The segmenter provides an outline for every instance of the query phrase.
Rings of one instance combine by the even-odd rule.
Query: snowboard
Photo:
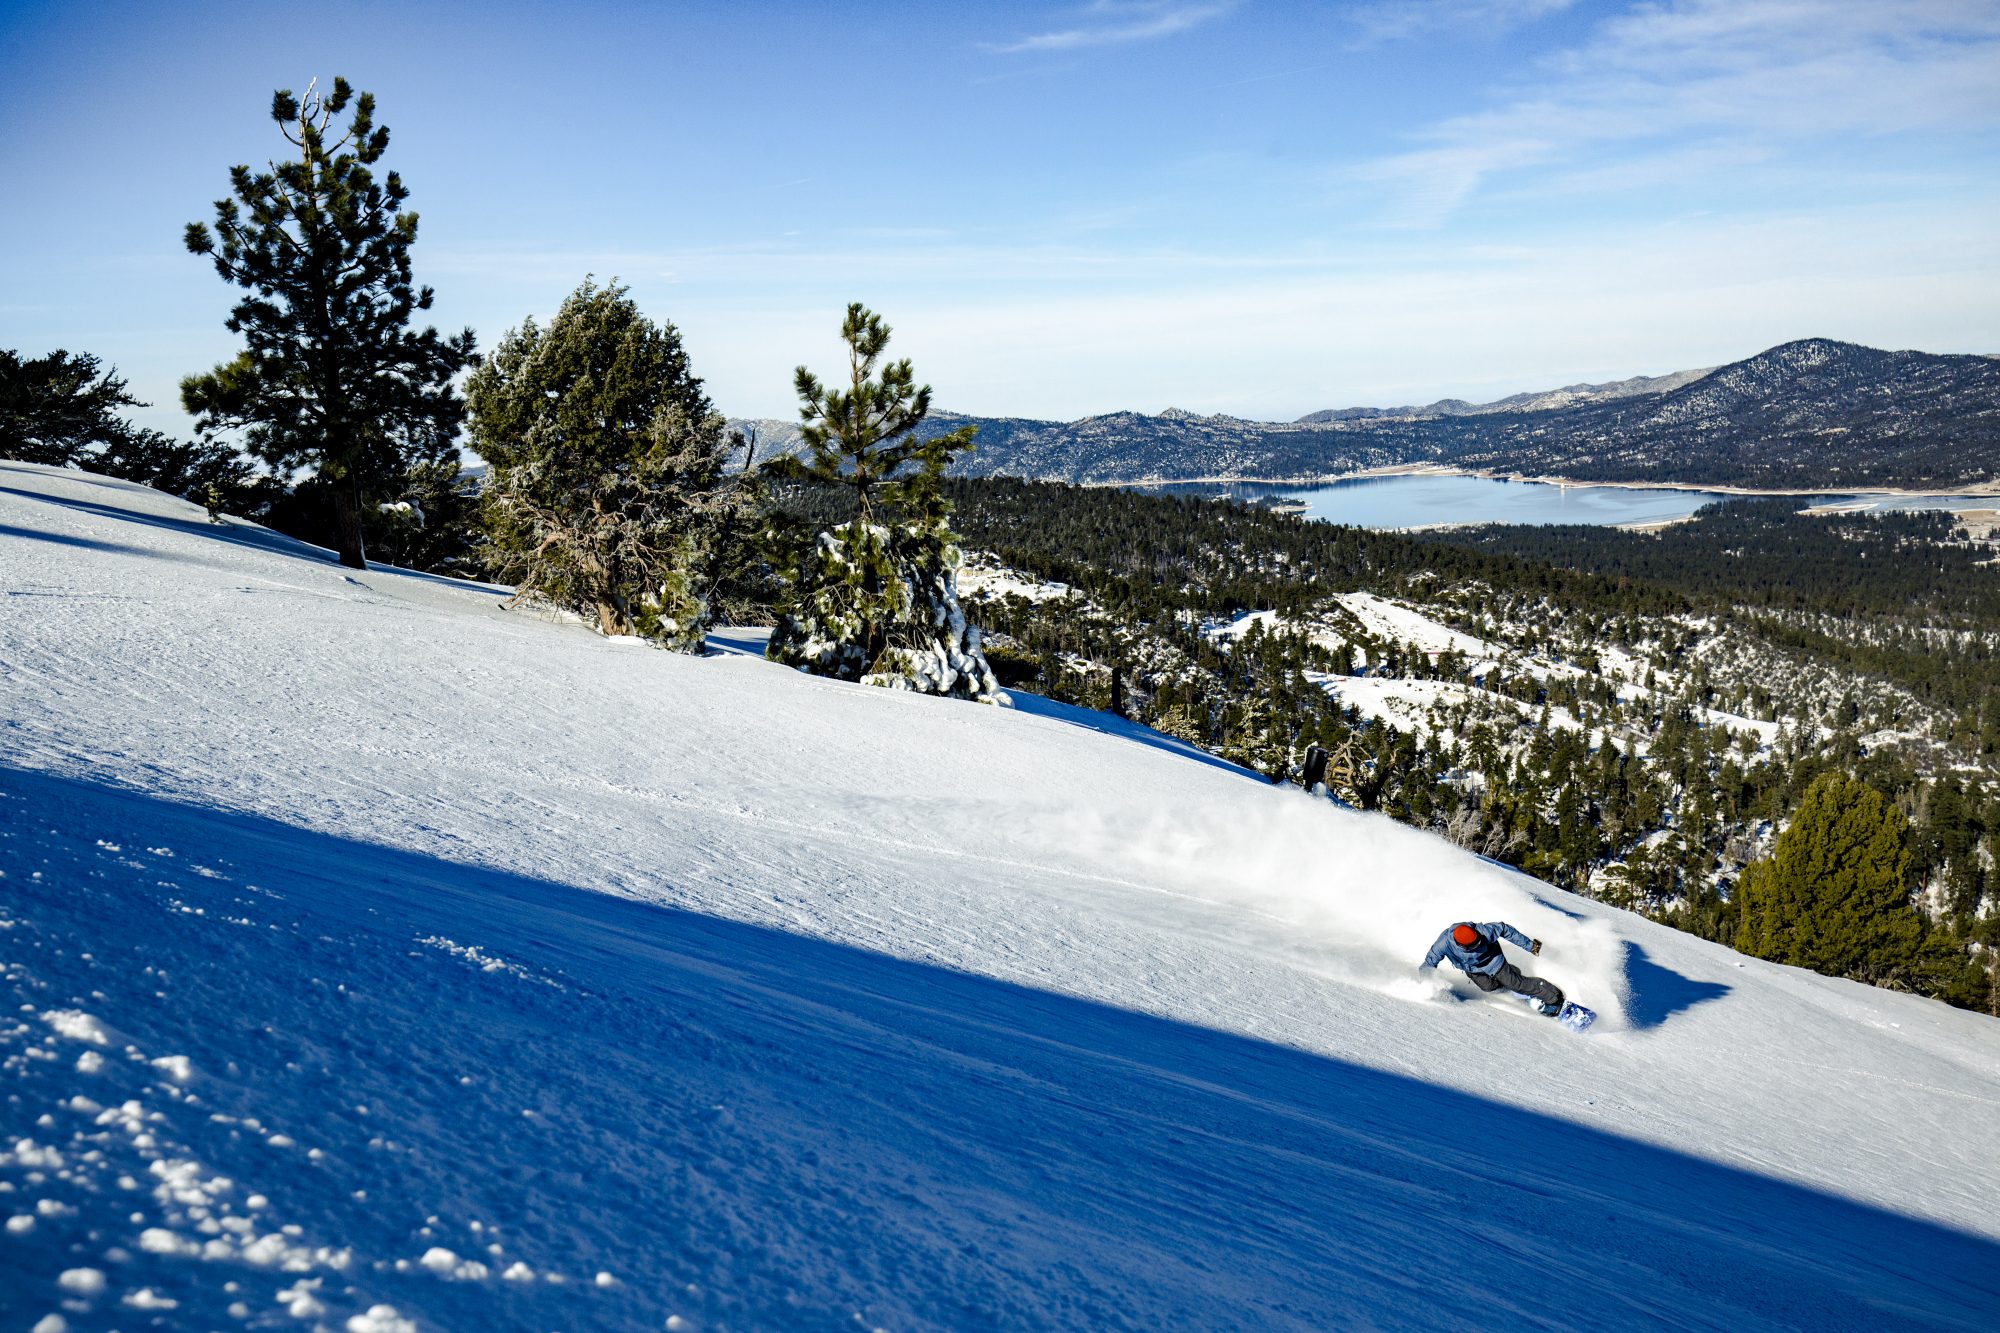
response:
[[[1587,1030],[1596,1020],[1596,1012],[1570,1001],[1566,1001],[1556,1016],[1557,1023],[1574,1032],[1581,1033]]]
[[[1524,995],[1512,995],[1507,998],[1517,1002],[1513,1004],[1502,1003],[1499,1007],[1500,1012],[1517,1014],[1522,1017],[1543,1021],[1550,1017],[1573,1032],[1582,1033],[1598,1019],[1596,1012],[1566,999],[1555,1015],[1548,1015],[1535,998]]]

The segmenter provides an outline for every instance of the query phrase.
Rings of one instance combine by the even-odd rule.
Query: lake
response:
[[[1490,523],[1531,525],[1580,524],[1609,526],[1659,522],[1687,517],[1706,504],[1734,497],[1725,492],[1595,485],[1569,485],[1442,474],[1421,473],[1355,478],[1310,486],[1192,483],[1135,488],[1158,492],[1229,496],[1244,501],[1288,501],[1304,506],[1303,516],[1332,523],[1380,529],[1426,528],[1444,525]],[[1851,505],[1858,509],[2000,507],[2000,497],[1930,496],[1852,496],[1812,495],[1810,503]]]

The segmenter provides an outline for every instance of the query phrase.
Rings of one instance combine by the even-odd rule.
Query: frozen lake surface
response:
[[[1480,523],[1628,525],[1686,518],[1705,505],[1734,497],[1722,491],[1547,483],[1459,475],[1423,473],[1353,478],[1320,485],[1212,484],[1194,483],[1143,488],[1171,493],[1226,494],[1245,501],[1293,501],[1304,505],[1303,515],[1331,523],[1381,529],[1404,529]],[[1878,495],[1804,495],[1814,504],[1838,504],[1858,509],[1981,508],[2000,505],[2000,497],[1951,495]]]

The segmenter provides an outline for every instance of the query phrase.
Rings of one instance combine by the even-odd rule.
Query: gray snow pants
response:
[[[1504,988],[1530,997],[1539,1001],[1545,1014],[1553,1015],[1561,1009],[1564,997],[1560,989],[1545,979],[1524,975],[1513,963],[1504,963],[1494,974],[1468,973],[1473,983],[1482,990],[1490,993]]]

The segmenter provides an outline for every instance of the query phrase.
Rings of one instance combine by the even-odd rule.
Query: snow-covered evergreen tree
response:
[[[943,471],[953,456],[970,447],[973,427],[920,439],[914,433],[929,411],[930,387],[917,387],[907,358],[875,371],[891,333],[880,317],[858,303],[849,305],[841,332],[850,352],[850,388],[828,389],[802,365],[796,373],[807,453],[785,467],[793,477],[848,488],[855,497],[855,518],[818,535],[789,574],[781,618],[770,639],[769,657],[812,673],[897,688],[990,702],[1001,699],[998,680],[980,650],[979,630],[968,623],[955,591],[960,554],[947,522],[949,509],[942,492]]]
[[[818,674],[894,688],[989,701],[998,699],[999,683],[979,648],[979,630],[968,623],[955,591],[958,549],[916,524],[882,525],[855,520],[819,534],[812,550],[794,577],[784,616],[772,637],[770,657]]]

